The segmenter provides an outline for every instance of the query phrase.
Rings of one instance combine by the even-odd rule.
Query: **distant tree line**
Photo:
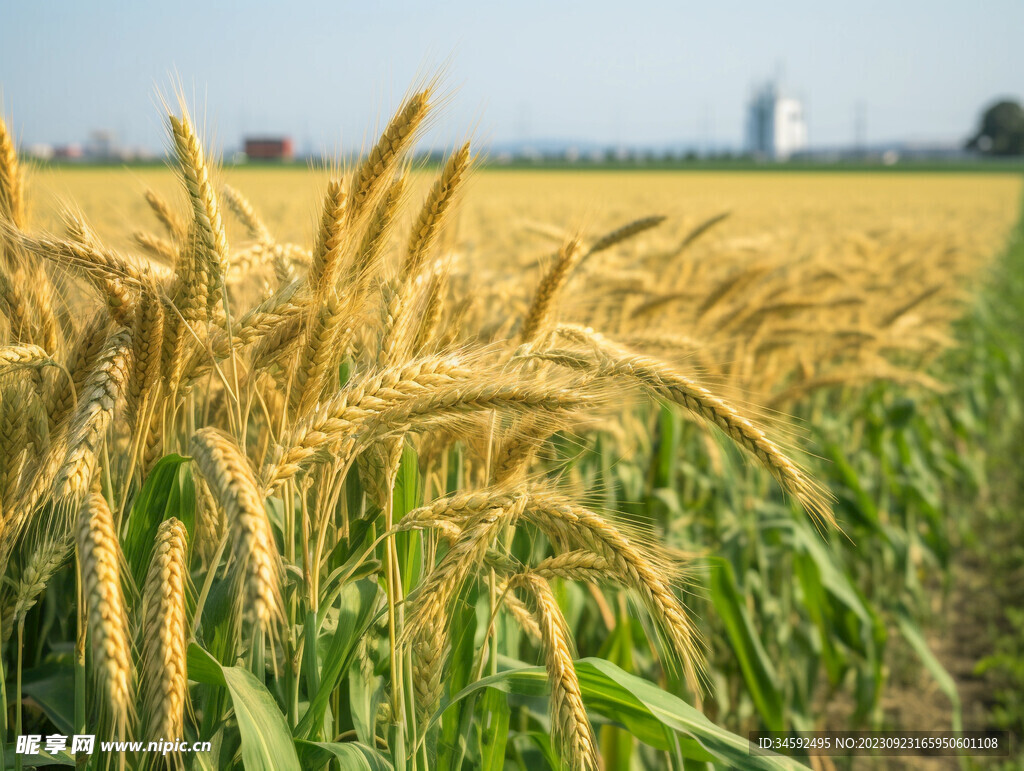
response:
[[[1016,100],[1001,100],[988,107],[982,114],[979,128],[975,135],[967,142],[967,149],[994,156],[1011,156],[1024,155],[1024,109]]]

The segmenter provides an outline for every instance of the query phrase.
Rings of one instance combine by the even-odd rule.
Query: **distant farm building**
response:
[[[244,142],[244,153],[249,160],[257,160],[280,161],[291,160],[294,156],[294,147],[290,137],[259,137],[257,138],[246,138]]]
[[[84,154],[81,145],[75,143],[55,147],[53,153],[53,159],[58,160],[78,160],[83,158]]]
[[[798,100],[782,96],[777,84],[769,82],[755,93],[748,106],[747,133],[747,149],[755,156],[777,160],[784,160],[807,147],[807,127],[802,104]]]

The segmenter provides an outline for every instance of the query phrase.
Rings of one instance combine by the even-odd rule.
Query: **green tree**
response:
[[[988,107],[982,115],[979,130],[967,143],[967,149],[976,150],[988,155],[1005,156],[1024,155],[1024,109],[1016,100],[1001,100]]]

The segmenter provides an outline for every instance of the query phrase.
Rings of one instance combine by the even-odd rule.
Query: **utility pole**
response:
[[[855,106],[854,115],[854,148],[855,154],[859,157],[863,157],[866,153],[867,121],[866,104],[862,101],[858,101]]]

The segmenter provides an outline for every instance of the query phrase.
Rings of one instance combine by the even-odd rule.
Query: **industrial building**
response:
[[[807,147],[807,127],[801,102],[793,98],[783,96],[776,82],[770,82],[756,90],[748,106],[747,127],[747,149],[753,156],[775,160],[785,160]]]

